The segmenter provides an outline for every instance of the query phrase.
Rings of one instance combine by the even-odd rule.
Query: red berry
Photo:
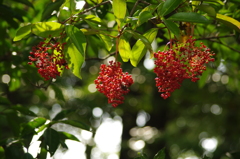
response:
[[[155,66],[154,71],[157,75],[156,82],[156,86],[158,87],[158,91],[162,93],[161,96],[165,99],[169,97],[171,93],[177,89],[179,89],[184,79],[191,79],[191,81],[195,82],[199,80],[198,76],[202,75],[203,71],[206,70],[206,66],[204,65],[210,61],[214,61],[214,59],[210,57],[214,55],[202,42],[200,47],[194,45],[196,40],[191,37],[184,43],[177,43],[170,49],[166,51],[161,52],[161,51],[154,53],[154,57],[156,58],[155,62],[156,68]]]
[[[54,44],[51,44],[53,43],[42,41],[44,42],[41,42],[36,46],[33,47],[31,52],[30,53],[29,60],[32,61],[27,64],[32,64],[32,62],[35,62],[36,66],[38,69],[38,73],[46,80],[48,80],[52,78],[56,78],[56,76],[60,76],[59,68],[61,71],[63,68],[68,69],[67,63],[64,57],[63,51],[65,42],[62,44],[58,42]]]
[[[121,64],[120,62],[116,62],[110,61],[110,65],[107,66],[104,64],[101,65],[100,68],[99,76],[97,78],[94,82],[95,82],[97,90],[105,95],[108,99],[108,103],[112,104],[113,107],[117,107],[118,105],[123,103],[124,97],[123,95],[127,94],[130,91],[129,88],[133,83],[133,81],[132,76],[127,73],[122,72]]]

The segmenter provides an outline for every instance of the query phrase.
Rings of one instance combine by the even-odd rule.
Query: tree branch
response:
[[[235,34],[232,34],[223,36],[218,36],[204,37],[196,39],[197,40],[208,40],[215,39],[226,38],[235,36]]]
[[[235,51],[236,52],[240,53],[240,50],[238,50],[229,46],[230,45],[225,44],[219,40],[218,41],[210,39],[210,41],[218,43],[224,46],[225,46],[231,50]]]
[[[78,15],[83,14],[92,10],[104,4],[112,2],[109,0],[107,1],[105,1],[96,5],[96,6],[91,7],[87,9],[82,12],[78,13],[80,14]]]

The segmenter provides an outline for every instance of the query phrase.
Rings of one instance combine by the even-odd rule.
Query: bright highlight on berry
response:
[[[130,91],[129,88],[133,83],[133,81],[132,76],[127,73],[129,72],[122,72],[121,64],[120,62],[116,62],[110,61],[110,65],[106,66],[107,65],[103,64],[100,66],[100,70],[99,75],[95,81],[96,86],[97,90],[105,95],[108,99],[108,103],[112,104],[113,107],[117,107],[118,105],[123,103],[124,99],[124,95],[128,93]]]
[[[184,43],[176,43],[173,47],[166,51],[159,51],[153,54],[156,59],[155,62],[156,68],[155,66],[154,71],[158,77],[155,78],[156,84],[158,91],[162,93],[161,96],[165,99],[169,97],[174,90],[179,89],[184,79],[191,79],[191,81],[195,82],[199,80],[199,75],[200,77],[205,69],[206,71],[206,66],[204,65],[210,61],[215,61],[211,57],[215,54],[201,42],[201,47],[195,46],[195,41],[197,41],[191,37]]]

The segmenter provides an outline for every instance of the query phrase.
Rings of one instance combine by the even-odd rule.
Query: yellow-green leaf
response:
[[[120,25],[120,23],[125,17],[127,9],[126,0],[113,0],[112,7],[113,5],[113,12],[115,16],[118,20],[117,20],[119,27]]]
[[[199,13],[189,12],[180,12],[176,13],[169,17],[167,20],[178,21],[188,22],[199,23],[209,23],[209,20],[200,14]]]
[[[129,59],[131,54],[132,54],[131,46],[130,45],[127,39],[123,36],[121,36],[121,38],[119,40],[119,46],[118,44],[119,53],[121,57],[124,62],[128,62]]]
[[[135,34],[135,38],[138,38],[138,40],[134,45],[132,49],[132,54],[131,52],[130,59],[131,63],[135,68],[137,65],[146,53],[148,48],[148,50],[152,55],[153,51],[151,44],[155,38],[157,34],[158,30],[157,28],[153,28],[149,30],[143,35],[137,34],[135,33],[136,32],[128,31],[128,32],[134,35]]]
[[[31,29],[32,25],[30,24],[25,26],[24,26],[18,29],[16,35],[13,40],[14,41],[18,41],[25,37],[31,33]]]
[[[105,44],[105,48],[109,51],[112,49],[113,45],[113,43],[110,37],[106,35],[102,34],[99,34],[99,36],[104,43]]]
[[[231,28],[239,32],[240,32],[240,22],[235,19],[225,15],[219,14],[217,14],[216,17],[219,21]]]
[[[32,24],[32,33],[36,35],[41,37],[48,38],[50,34],[52,37],[56,37],[61,35],[59,34],[63,31],[64,25],[61,24],[56,22],[37,22],[39,23]]]

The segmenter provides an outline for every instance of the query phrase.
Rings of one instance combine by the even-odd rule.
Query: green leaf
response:
[[[48,149],[47,149],[49,152],[52,157],[56,151],[58,147],[60,142],[59,135],[57,131],[51,128],[49,128],[44,132],[44,136],[46,141],[45,140]]]
[[[76,27],[72,25],[69,25],[65,27],[65,30],[67,34],[70,38],[70,40],[75,46],[81,54],[84,58],[85,56],[86,44],[86,40],[85,36],[82,32],[81,30]]]
[[[107,24],[103,22],[100,18],[94,15],[82,15],[84,20],[87,22],[91,22],[96,24],[99,25],[106,27],[107,27]],[[99,26],[96,27],[99,28]]]
[[[150,13],[152,12],[146,11],[144,11],[139,14],[138,23],[137,21],[138,26],[139,26],[145,22],[146,22],[154,16]]]
[[[89,131],[90,131],[90,126],[89,126],[84,123],[79,121],[69,120],[63,120],[55,122],[58,123],[63,123],[76,127]]]
[[[217,14],[216,17],[220,22],[233,29],[239,32],[240,32],[240,22],[235,19],[232,18],[225,15],[219,14]]]
[[[143,153],[141,154],[137,157],[133,158],[136,159],[148,159],[147,155]]]
[[[169,20],[165,20],[165,18],[163,21],[166,26],[177,38],[178,39],[180,39],[181,33],[180,29],[179,28],[176,24],[176,23],[173,22]]]
[[[216,17],[216,12],[214,8],[212,6],[204,4],[200,4],[202,5],[197,6],[198,9],[202,11],[207,13],[208,15],[212,17]]]
[[[45,124],[46,120],[45,118],[39,117],[37,118],[36,118],[26,124],[24,124],[21,132],[21,136],[23,137],[28,135],[32,133],[35,133],[35,129]]]
[[[34,116],[38,116],[36,114],[31,111],[27,108],[19,105],[15,106],[13,106],[10,108],[16,110],[25,115]]]
[[[47,157],[48,152],[47,151],[46,149],[42,147],[43,144],[39,145],[41,146],[41,149],[39,155],[38,153],[37,159],[46,159]]]
[[[65,118],[66,116],[72,112],[72,110],[63,110],[57,114],[52,120],[55,121]]]
[[[81,74],[81,69],[83,62],[84,64],[85,57],[83,56],[82,55],[74,44],[70,42],[69,41],[64,50],[64,53],[67,57],[66,58],[68,62],[68,65],[74,75],[79,78],[82,79]]]
[[[71,134],[64,132],[57,132],[59,133],[59,137],[63,140],[70,139],[71,140],[80,142],[80,140],[75,136]]]
[[[13,41],[18,41],[29,35],[31,32],[31,30],[32,24],[31,24],[24,26],[18,29],[14,38]]]
[[[56,11],[54,10],[58,11],[61,5],[63,4],[64,0],[55,0],[57,1],[53,1],[50,3],[45,7],[43,12],[42,15],[41,21],[49,19],[52,15],[53,11]]]
[[[7,98],[0,96],[0,105],[5,105],[6,106],[11,105],[11,103]]]
[[[18,142],[13,141],[12,143],[8,145],[5,149],[5,155],[6,159],[18,159],[21,155],[22,157],[24,153],[22,144]]]
[[[119,40],[118,48],[119,52],[119,53],[121,57],[124,62],[128,62],[129,59],[131,54],[132,54],[132,52],[131,47],[128,40],[122,35]]]
[[[125,17],[127,9],[126,0],[113,0],[112,4],[113,10],[113,12],[115,16],[118,20],[117,21],[119,27],[121,24],[121,22]]]
[[[22,157],[22,159],[34,159],[32,155],[29,153],[25,153]]]
[[[56,98],[59,100],[61,100],[65,101],[62,91],[59,87],[59,86],[54,85],[56,84],[51,84],[51,88],[54,90]]]
[[[13,1],[18,2],[24,4],[33,8],[34,8],[33,4],[27,0],[15,0]]]
[[[161,7],[160,12],[160,16],[164,16],[170,13],[176,9],[182,2],[182,0],[166,0],[163,5],[163,7]]]
[[[0,148],[0,157],[1,159],[5,159],[5,151],[3,147],[1,145]]]
[[[141,35],[132,31],[126,30],[128,32],[134,35],[137,40],[138,38],[138,40],[135,44],[132,49],[132,54],[130,56],[130,61],[133,66],[136,67],[137,65],[145,54],[146,54],[148,48],[151,54],[153,54],[153,50],[151,44],[155,38],[157,34],[158,30],[157,28],[153,28],[149,30],[143,35]]]
[[[214,2],[218,3],[222,5],[224,5],[224,3],[220,0],[192,0],[195,1],[201,1],[210,2]]]
[[[188,22],[199,23],[209,23],[209,20],[200,14],[199,13],[189,12],[180,12],[176,13],[168,18],[167,20],[178,21]]]
[[[100,39],[104,42],[106,48],[109,52],[112,48],[113,46],[113,43],[110,37],[106,35],[102,34],[99,34]]]
[[[59,34],[63,31],[63,27],[65,27],[61,24],[56,22],[37,22],[39,23],[32,24],[32,33],[38,36],[42,37],[47,38],[51,35],[53,37],[57,37],[61,35]]]
[[[67,25],[65,29],[67,34],[70,38],[70,42],[67,42],[68,44],[65,50],[64,51],[68,56],[67,61],[68,59],[69,66],[72,71],[74,75],[81,79],[82,78],[80,74],[82,65],[85,59],[86,41],[86,39],[83,33],[77,28],[71,25]]]
[[[9,84],[9,90],[12,92],[16,90],[21,86],[21,82],[19,78],[11,78],[11,80]]]
[[[83,33],[84,35],[88,35],[99,34],[99,30],[97,29],[91,29],[87,28],[87,30],[85,27],[84,29],[80,29]]]
[[[198,81],[198,84],[199,88],[203,88],[204,87],[209,76],[212,72],[211,71],[213,70],[208,69],[206,70],[205,70]]]
[[[155,155],[153,159],[165,159],[165,148],[162,149]]]

